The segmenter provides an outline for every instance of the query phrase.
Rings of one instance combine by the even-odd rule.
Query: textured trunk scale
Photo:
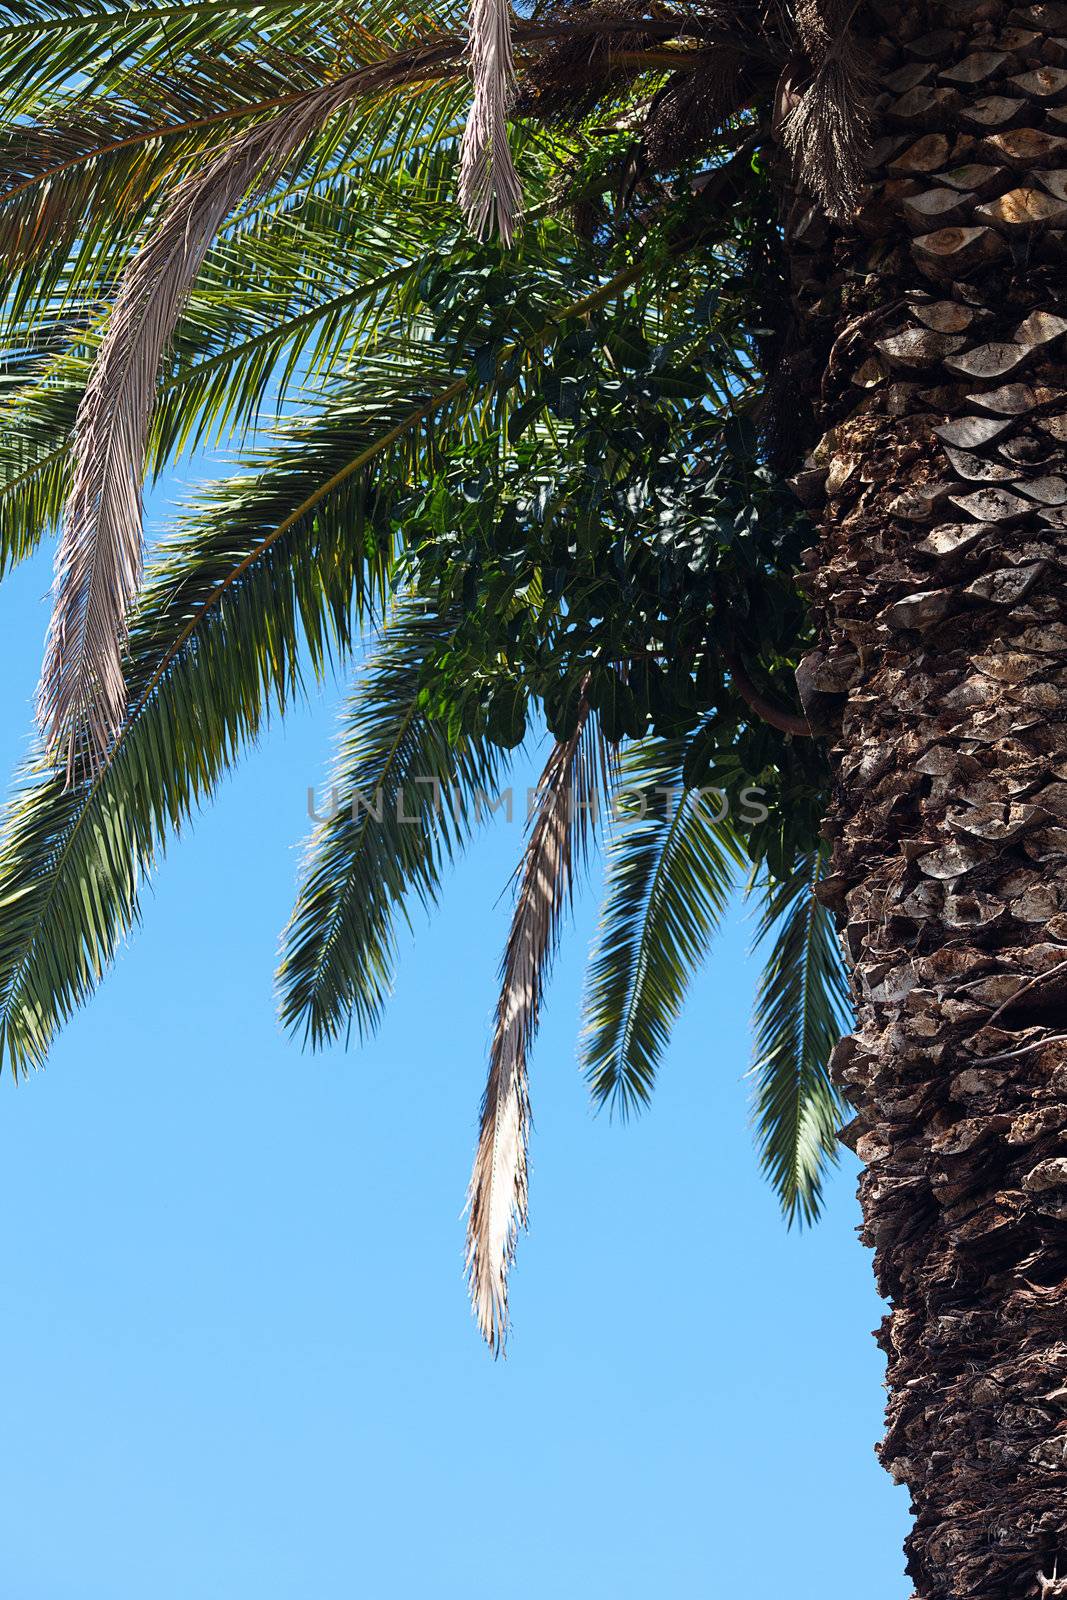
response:
[[[808,579],[821,641],[797,675],[809,714],[830,734],[835,787],[828,827],[835,851],[825,898],[838,912],[858,1008],[857,1030],[836,1049],[832,1070],[857,1113],[845,1136],[862,1158],[863,1239],[874,1248],[878,1285],[892,1306],[878,1336],[888,1360],[888,1427],[880,1458],[914,1501],[908,1568],[921,1600],[995,1600],[1067,1593],[1067,520],[1067,4],[920,3],[872,6],[864,14],[877,90],[871,193],[853,229],[836,234],[800,199],[789,217],[794,292],[810,336],[825,346],[818,443],[796,483],[821,528]]]

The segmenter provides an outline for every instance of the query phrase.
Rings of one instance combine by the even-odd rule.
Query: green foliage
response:
[[[302,392],[373,354],[379,337],[414,340],[428,331],[411,325],[420,305],[416,289],[419,272],[436,257],[450,219],[438,205],[453,168],[449,147],[456,125],[455,91],[418,99],[391,133],[394,145],[382,152],[383,113],[349,136],[336,164],[325,176],[316,163],[270,201],[247,208],[209,254],[162,372],[148,455],[148,470],[158,472],[185,450],[256,428],[262,413],[301,404]],[[71,427],[101,332],[96,307],[110,280],[99,259],[69,263],[46,295],[43,276],[33,275],[37,298],[30,302],[12,289],[0,333],[9,352],[7,372],[0,380],[0,569],[24,557],[59,520],[68,479]]]
[[[69,787],[39,752],[20,775],[0,837],[0,1057],[17,1071],[42,1063],[57,1029],[89,995],[137,917],[141,887],[160,851],[311,673],[350,666],[368,632],[377,640],[346,708],[334,773],[341,806],[317,828],[278,971],[282,1018],[313,1045],[376,1025],[393,977],[398,926],[414,899],[431,906],[478,818],[471,797],[492,790],[532,723],[567,741],[587,703],[604,738],[624,748],[622,782],[669,789],[641,818],[621,806],[610,847],[603,927],[589,977],[585,1058],[595,1096],[629,1112],[646,1101],[673,1025],[735,885],[749,873],[767,886],[762,932],[772,950],[758,1001],[757,1117],[764,1162],[790,1216],[814,1216],[836,1108],[824,1069],[844,998],[828,919],[809,894],[827,778],[820,748],[755,719],[730,667],[739,660],[764,694],[787,707],[808,624],[794,573],[810,531],[769,462],[758,424],[768,305],[781,290],[773,197],[743,128],[728,128],[702,161],[725,180],[693,192],[683,175],[630,214],[617,203],[634,144],[624,129],[516,132],[530,215],[511,252],[463,236],[451,195],[466,87],[444,79],[368,102],[312,137],[290,172],[237,211],[208,254],[159,377],[146,471],[158,474],[183,451],[232,438],[243,454],[241,473],[206,490],[155,556],[131,629],[128,722],[100,772]],[[0,41],[0,82],[12,91],[0,132],[0,572],[28,554],[61,518],[72,425],[120,272],[183,178],[238,131],[333,74],[459,24],[460,8],[344,7],[183,1],[127,8],[84,0],[34,0]],[[400,823],[395,800],[419,776],[456,789],[434,830]],[[759,789],[766,816],[733,806],[721,821],[697,791]],[[564,191],[597,220],[585,236],[570,225]],[[381,814],[350,808],[355,789],[381,798]],[[639,92],[633,69],[617,104],[621,115]]]
[[[330,660],[351,650],[357,618],[370,614],[387,581],[390,562],[389,479],[419,446],[411,437],[426,409],[423,372],[413,380],[379,367],[364,377],[372,397],[363,412],[337,406],[312,422],[290,427],[252,475],[227,480],[205,494],[189,518],[189,531],[166,544],[151,568],[133,624],[127,673],[130,707],[126,727],[100,772],[71,785],[40,754],[31,759],[5,817],[0,842],[0,1057],[17,1069],[42,1064],[55,1031],[92,990],[137,915],[139,885],[166,839],[205,800],[246,743],[301,690],[303,660],[320,674]]]
[[[595,1101],[617,1107],[624,1116],[648,1102],[658,1065],[684,1002],[689,981],[726,912],[744,853],[718,799],[685,785],[683,774],[688,742],[678,739],[668,741],[646,740],[631,747],[623,763],[615,826],[607,854],[605,894],[598,942],[590,964],[586,989],[583,1061]]]
[[[813,1221],[819,1213],[823,1167],[836,1159],[836,1135],[843,1109],[828,1076],[829,1055],[848,1022],[848,996],[830,915],[815,896],[814,890],[825,869],[826,853],[824,845],[801,858],[787,878],[765,886],[755,944],[769,943],[770,947],[756,1001],[755,1119],[762,1163],[790,1220]]]
[[[279,977],[282,1021],[304,1031],[311,1043],[322,1046],[353,1021],[362,1039],[377,1026],[393,982],[396,958],[395,917],[408,917],[408,900],[415,895],[426,908],[438,900],[443,863],[454,858],[484,817],[480,797],[494,795],[506,763],[494,744],[464,734],[451,743],[444,725],[427,711],[422,685],[426,656],[447,642],[455,623],[416,601],[402,599],[375,649],[346,710],[323,818],[313,836],[298,900],[284,938]]]

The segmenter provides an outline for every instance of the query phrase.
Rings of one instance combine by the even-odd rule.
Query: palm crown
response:
[[[537,13],[512,27],[519,74],[510,140],[526,208],[512,245],[465,233],[454,196],[468,101],[463,17],[450,7],[401,13],[391,7],[163,5],[125,10],[67,1],[29,6],[0,43],[0,75],[8,94],[0,176],[5,422],[0,438],[0,560],[11,566],[61,523],[55,607],[39,701],[43,735],[9,802],[0,857],[0,1051],[17,1071],[42,1063],[58,1027],[85,1000],[133,923],[151,861],[304,680],[370,653],[355,675],[335,758],[336,804],[315,831],[278,971],[282,1018],[315,1046],[377,1025],[393,978],[397,922],[414,898],[431,904],[538,709],[553,736],[518,876],[470,1199],[468,1262],[478,1322],[494,1349],[507,1329],[506,1273],[526,1210],[527,1062],[552,952],[590,826],[606,830],[603,922],[589,972],[583,1054],[594,1097],[626,1113],[644,1104],[688,983],[739,883],[761,896],[758,936],[769,951],[756,1002],[756,1119],[764,1162],[790,1216],[814,1217],[838,1114],[825,1063],[842,1019],[844,989],[827,913],[816,896],[825,769],[789,687],[807,629],[797,578],[806,524],[778,475],[797,450],[774,191],[777,126],[827,207],[845,204],[856,183],[862,120],[842,22],[825,8],[592,7]],[[189,449],[235,435],[245,446],[240,470],[202,490],[141,572],[140,482]],[[509,233],[517,196],[497,103],[480,81],[461,188],[469,216]],[[398,803],[437,795],[428,826],[405,826]]]

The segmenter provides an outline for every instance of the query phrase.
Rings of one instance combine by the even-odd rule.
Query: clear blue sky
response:
[[[144,924],[92,1005],[74,1020],[43,1075],[0,1087],[0,1182],[5,1208],[0,1333],[0,1600],[491,1600],[610,1600],[852,1597],[861,1571],[864,1600],[902,1600],[906,1495],[880,1471],[871,1448],[881,1429],[882,1359],[870,1336],[882,1313],[860,1245],[851,1159],[832,1182],[826,1218],[814,1233],[788,1235],[758,1174],[748,1122],[748,1009],[755,976],[740,920],[721,942],[678,1031],[651,1112],[627,1127],[591,1117],[575,1054],[582,969],[594,915],[589,895],[561,954],[534,1063],[531,1222],[513,1279],[514,1334],[508,1360],[494,1365],[480,1345],[464,1299],[461,1210],[474,1139],[497,964],[508,908],[501,899],[522,831],[499,823],[453,877],[442,913],[409,946],[388,1024],[369,1049],[307,1058],[279,1032],[272,1013],[272,964],[297,874],[307,783],[319,780],[337,706],[329,693],[249,757],[216,804],[171,852],[145,904]],[[0,749],[8,772],[25,746],[44,623],[50,553],[0,587]]]

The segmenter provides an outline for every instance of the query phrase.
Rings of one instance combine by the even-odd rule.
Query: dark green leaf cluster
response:
[[[556,738],[572,733],[583,684],[608,741],[679,738],[701,729],[686,758],[686,784],[761,785],[771,796],[772,816],[751,839],[752,857],[782,878],[811,839],[822,806],[824,771],[819,752],[754,719],[728,667],[739,656],[788,704],[793,664],[806,636],[806,618],[794,573],[810,531],[791,496],[765,465],[751,410],[759,379],[744,326],[728,316],[731,297],[707,282],[717,272],[676,271],[659,288],[665,304],[611,303],[547,339],[530,334],[545,324],[544,283],[505,262],[452,260],[435,333],[443,341],[455,322],[483,353],[493,430],[443,447],[435,477],[397,503],[398,531],[420,589],[462,616],[447,648],[428,664],[427,701],[456,728],[509,748],[523,738],[529,702],[537,702]]]

